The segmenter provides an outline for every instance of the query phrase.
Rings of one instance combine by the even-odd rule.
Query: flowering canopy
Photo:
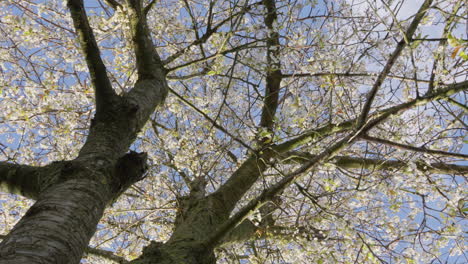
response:
[[[467,11],[463,0],[390,1],[312,0],[285,1],[175,0],[147,1],[128,0],[86,1],[10,1],[0,1],[0,136],[1,230],[5,236],[33,203],[27,198],[38,199],[60,180],[54,179],[38,188],[31,179],[36,169],[98,153],[94,144],[105,145],[100,155],[118,163],[127,149],[145,153],[148,169],[137,184],[119,184],[111,200],[83,257],[83,263],[110,263],[144,259],[148,251],[142,251],[147,244],[168,245],[189,237],[214,250],[218,263],[463,263],[468,261],[463,253],[463,227],[468,210],[466,195],[467,155],[462,143],[467,124],[467,37],[463,30],[463,16]],[[101,121],[138,113],[115,126],[106,123],[105,130],[115,130],[110,144],[98,137]],[[31,177],[23,184],[9,177],[13,164],[29,164],[14,169],[17,177]],[[128,103],[120,112],[120,98]],[[223,204],[212,207],[208,198]],[[209,214],[203,221],[195,217]]]

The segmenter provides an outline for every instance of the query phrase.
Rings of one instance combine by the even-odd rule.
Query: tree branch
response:
[[[362,139],[373,142],[388,145],[396,148],[409,150],[419,152],[438,155],[454,157],[464,159],[468,159],[468,155],[460,153],[456,153],[437,150],[433,150],[422,147],[417,147],[399,143],[390,141],[385,139],[378,138],[366,135],[360,137],[362,138]]]
[[[169,87],[169,91],[173,94],[181,101],[188,106],[200,114],[207,120],[212,124],[212,126],[216,128],[227,135],[240,144],[248,149],[253,151],[253,149],[246,143],[231,133],[222,126],[218,124],[215,120],[210,117],[205,113],[181,95],[174,90],[170,88]]]
[[[285,153],[293,150],[310,142],[333,134],[340,133],[351,130],[357,119],[352,119],[338,124],[329,124],[320,128],[308,130],[301,135],[290,140],[277,145],[273,145],[259,153],[253,154],[243,162],[240,166],[218,190],[211,194],[218,199],[221,199],[226,207],[226,210],[230,212],[241,198],[256,181],[261,174],[267,167],[266,162],[276,158]],[[371,123],[380,122],[389,116],[408,109],[417,105],[424,104],[437,99],[447,98],[451,95],[457,92],[468,89],[468,81],[449,85],[445,89],[441,89],[428,96],[417,98],[405,103],[376,112],[370,116],[374,118]],[[363,129],[361,133],[366,133]],[[367,130],[370,127],[366,126]]]
[[[209,237],[206,240],[206,245],[211,246],[216,245],[231,230],[245,219],[248,215],[267,201],[271,199],[290,184],[296,180],[302,175],[308,172],[318,164],[333,157],[343,149],[348,146],[362,134],[365,133],[390,116],[395,115],[411,108],[411,107],[427,103],[439,99],[445,98],[457,92],[468,89],[468,81],[465,82],[452,84],[444,89],[440,89],[427,96],[417,98],[405,103],[374,113],[372,118],[359,131],[349,134],[336,143],[322,151],[293,172],[287,175],[278,182],[262,192],[259,196],[251,201],[228,220]],[[226,183],[232,183],[234,180],[229,179]],[[236,190],[232,185],[230,191]],[[214,194],[217,195],[223,194],[215,192]],[[238,189],[237,194],[242,193]],[[224,184],[219,191],[225,187]],[[226,193],[224,197],[229,197]],[[229,189],[225,188],[224,192]],[[244,190],[244,194],[248,189]],[[234,201],[226,201],[231,203]]]
[[[112,106],[113,99],[117,96],[108,77],[106,68],[101,58],[99,48],[94,36],[92,29],[89,24],[86,14],[83,2],[82,0],[68,0],[68,5],[75,29],[79,36],[80,45],[85,57],[94,88],[96,100],[96,116],[98,117],[105,112],[108,107]]]
[[[264,0],[263,3],[267,9],[267,13],[264,18],[264,23],[268,29],[269,35],[267,41],[267,62],[264,104],[262,110],[260,126],[272,130],[274,123],[274,118],[278,105],[279,92],[282,76],[280,58],[280,49],[279,34],[274,27],[274,23],[277,18],[277,12],[275,0]]]
[[[450,84],[443,88],[436,90],[431,93],[421,97],[419,97],[408,102],[391,107],[374,113],[375,118],[369,120],[366,124],[355,136],[361,136],[371,129],[374,125],[379,123],[384,120],[390,116],[409,109],[415,106],[422,105],[436,100],[448,98],[450,96],[458,92],[468,89],[468,80],[463,82]]]
[[[9,162],[0,161],[0,191],[7,193],[16,194],[32,199],[37,199],[38,194],[39,195],[41,179],[41,175],[40,171],[43,170],[43,167],[39,167],[9,163]]]
[[[102,257],[108,259],[117,263],[122,264],[131,263],[128,261],[123,257],[117,255],[116,256],[114,252],[106,250],[94,248],[92,247],[87,247],[85,250],[86,253]]]
[[[132,37],[132,41],[136,59],[136,64],[138,79],[134,87],[123,97],[131,104],[135,106],[138,117],[137,132],[142,128],[157,106],[163,103],[168,93],[169,89],[166,78],[167,71],[162,64],[159,56],[154,47],[148,27],[146,15],[142,4],[142,0],[127,0],[130,22],[130,26]]]
[[[453,22],[455,21],[455,17],[456,13],[460,10],[462,1],[458,1],[453,7],[452,14],[448,18],[443,30],[442,37],[439,41],[438,47],[435,52],[434,57],[434,61],[432,67],[429,86],[428,89],[427,93],[431,93],[438,84],[435,80],[438,65],[443,56],[442,54],[445,52],[445,47],[447,43],[447,36],[451,27]]]
[[[312,129],[293,139],[278,145],[272,145],[265,149],[260,153],[253,154],[243,162],[240,166],[218,190],[211,194],[215,197],[222,200],[227,212],[230,213],[240,199],[257,180],[261,176],[262,172],[266,170],[267,166],[266,162],[271,160],[286,152],[308,143],[319,138],[322,138],[332,134],[341,132],[352,129],[355,120],[351,120],[340,124],[330,124],[317,129]]]
[[[210,37],[215,33],[225,24],[235,17],[244,15],[248,10],[254,6],[259,4],[261,2],[257,2],[252,4],[244,6],[240,11],[227,18],[226,18],[211,28],[209,24],[209,26],[204,34],[195,40],[193,41],[187,46],[181,49],[164,60],[163,63],[165,65],[172,62],[178,58],[182,55],[192,47],[202,44],[209,40]]]
[[[283,78],[302,77],[320,77],[324,76],[345,77],[374,77],[378,76],[378,73],[366,72],[357,72],[353,73],[343,72],[335,72],[337,73],[329,72],[317,72],[315,73],[301,73],[283,74],[282,76]],[[429,80],[415,79],[412,77],[400,76],[388,74],[387,78],[402,80],[414,81],[424,83],[430,83],[431,81]]]
[[[364,169],[373,171],[376,170],[389,170],[393,171],[398,170],[402,170],[406,173],[411,173],[412,169],[408,162],[404,161],[394,160],[377,159],[357,157],[341,156],[336,156],[327,162],[344,169]],[[417,160],[412,163],[415,163],[418,170],[423,172],[445,174],[460,174],[462,175],[468,173],[468,166],[466,166],[441,162],[428,163],[422,160]],[[317,156],[306,152],[299,152],[291,151],[283,155],[285,158],[281,161],[288,164],[293,162],[301,164],[316,157]]]
[[[220,56],[250,48],[255,48],[254,44],[258,42],[262,41],[261,38],[260,40],[256,40],[246,43],[240,45],[226,50],[220,50],[217,52],[211,55],[188,62],[173,67],[168,69],[167,70],[168,73],[177,70],[187,67],[194,64],[203,62],[207,61],[211,59],[214,59]]]
[[[420,22],[423,18],[432,3],[432,0],[426,0],[421,6],[406,32],[405,32],[402,40],[400,41],[388,60],[384,68],[380,73],[375,82],[371,90],[367,95],[367,100],[358,119],[357,127],[358,129],[364,126],[365,122],[370,111],[371,106],[377,93],[383,82],[389,73],[392,67],[403,50],[408,44],[408,40],[411,39],[417,28]]]
[[[451,103],[451,104],[461,108],[461,110],[462,108],[464,112],[468,114],[468,106],[465,105],[458,102],[459,101],[454,100],[451,98],[447,98],[447,101]]]
[[[139,80],[150,79],[158,79],[162,76],[165,76],[165,71],[159,56],[156,51],[152,42],[147,23],[146,15],[142,6],[142,0],[128,0],[130,15],[130,22],[132,38],[136,60],[136,66]]]

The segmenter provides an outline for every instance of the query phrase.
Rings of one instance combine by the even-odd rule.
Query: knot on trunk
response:
[[[133,184],[145,178],[147,169],[147,155],[145,152],[139,153],[131,151],[120,158],[119,158],[116,164],[114,176],[112,180],[112,193],[115,194],[114,200],[118,198],[123,192]]]

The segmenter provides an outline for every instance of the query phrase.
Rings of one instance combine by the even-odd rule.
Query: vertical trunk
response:
[[[0,244],[0,264],[48,263],[79,263],[84,250],[95,231],[98,222],[102,215],[109,198],[106,187],[98,182],[87,179],[71,179],[55,185],[47,189],[40,195],[37,201],[27,212],[14,228]]]
[[[217,229],[221,224],[225,222],[229,215],[222,204],[222,200],[210,196],[197,198],[193,194],[183,198],[180,204],[180,210],[176,218],[174,229],[170,239],[165,243],[161,243],[153,242],[145,248],[142,255],[130,263],[137,264],[147,264],[151,263],[166,264],[212,264],[216,263],[213,246],[206,243],[206,240],[210,233]]]

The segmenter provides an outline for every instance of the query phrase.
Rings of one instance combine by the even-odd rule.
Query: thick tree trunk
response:
[[[159,263],[164,264],[212,264],[216,263],[214,252],[214,246],[207,243],[207,239],[209,235],[226,221],[229,215],[222,205],[222,201],[212,196],[203,196],[204,192],[204,188],[197,190],[193,188],[189,195],[180,199],[179,204],[180,209],[176,218],[173,232],[170,239],[165,243],[153,242],[145,248],[142,255],[137,259],[131,262],[137,264]]]
[[[0,264],[41,263],[79,263],[85,249],[96,230],[97,225],[107,205],[120,195],[129,186],[142,178],[146,167],[146,154],[131,152],[111,163],[99,158],[103,154],[91,155],[70,161],[55,162],[39,169],[49,174],[41,173],[41,181],[36,181],[34,190],[41,190],[37,197],[37,201],[26,213],[13,229],[0,244]]]
[[[102,215],[109,198],[108,190],[101,183],[86,179],[71,179],[55,185],[42,193],[36,203],[31,207],[14,228],[0,244],[0,264],[47,263],[79,263],[84,250],[95,231],[98,222]]]

